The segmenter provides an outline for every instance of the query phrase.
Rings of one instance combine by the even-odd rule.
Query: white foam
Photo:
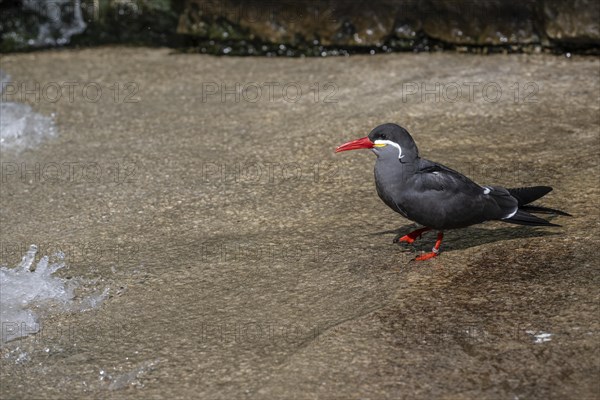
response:
[[[137,387],[139,388],[143,387],[143,383],[141,379],[147,373],[155,369],[160,362],[160,359],[157,359],[140,363],[131,370],[127,372],[119,374],[115,373],[111,375],[104,370],[100,370],[99,373],[101,382],[108,383],[107,389],[112,391],[117,390],[125,389],[129,387]]]
[[[55,136],[57,132],[55,126],[52,116],[50,117],[42,115],[33,111],[29,105],[21,103],[9,102],[0,101],[0,149],[4,150],[9,149],[22,150],[26,148],[34,147],[46,138]],[[10,76],[0,70],[0,79],[3,91],[6,82],[9,82]]]
[[[1,343],[27,336],[38,332],[40,324],[38,313],[42,311],[49,312],[83,310],[98,307],[108,295],[108,288],[100,294],[94,294],[74,301],[74,290],[78,285],[75,280],[69,280],[52,275],[58,270],[65,267],[64,254],[58,253],[50,257],[44,255],[34,267],[34,262],[37,251],[37,246],[31,245],[27,253],[16,268],[0,267],[0,320],[2,327]]]
[[[68,7],[72,0],[24,0],[22,5],[23,9],[36,14],[40,18],[39,29],[37,38],[28,40],[28,45],[33,46],[49,46],[64,45],[70,42],[71,36],[81,33],[86,29],[87,25],[84,20],[81,8],[81,0],[73,0],[72,7]]]
[[[535,337],[534,343],[542,343],[546,342],[551,341],[551,339],[552,333],[548,333],[540,331],[539,332],[528,330],[525,332]]]
[[[14,149],[21,150],[27,148],[33,147],[38,144],[47,137],[51,137],[56,135],[56,130],[54,124],[53,119],[34,112],[29,105],[20,103],[4,102],[0,102],[0,148],[5,149]]]

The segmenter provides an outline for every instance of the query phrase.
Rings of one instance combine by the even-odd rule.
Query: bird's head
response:
[[[419,158],[417,146],[408,131],[396,124],[388,123],[379,126],[372,130],[368,136],[363,138],[348,142],[336,148],[336,152],[366,148],[371,149],[379,158],[386,159],[396,159],[403,163],[411,163]]]

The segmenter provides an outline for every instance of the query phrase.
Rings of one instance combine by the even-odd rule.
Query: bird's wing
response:
[[[516,211],[517,201],[506,188],[498,186],[481,186],[462,174],[448,167],[424,159],[418,171],[418,175],[422,189],[444,191],[453,196],[460,195],[464,195],[468,196],[472,199],[492,199],[501,208]]]
[[[421,160],[416,176],[419,180],[423,190],[428,190],[447,191],[451,193],[456,193],[458,192],[470,195],[483,194],[484,188],[462,174],[452,169],[440,164],[427,160]]]
[[[457,226],[481,222],[485,220],[506,218],[514,215],[517,209],[517,202],[505,188],[494,186],[481,186],[462,174],[448,167],[426,160],[421,160],[414,177],[414,186],[419,194],[413,201],[421,202],[421,206],[427,209],[430,214],[437,215],[437,219],[446,221],[448,225]]]

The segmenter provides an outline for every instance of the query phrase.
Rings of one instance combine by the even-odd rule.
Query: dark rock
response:
[[[345,2],[341,1],[285,0],[281,2],[228,0],[188,0],[179,19],[178,33],[213,40],[230,40],[234,39],[257,40],[264,43],[298,46],[314,43],[324,46],[363,48],[379,48],[386,46],[392,49],[429,48],[428,43],[439,43],[450,47],[467,46],[495,46],[507,48],[521,48],[534,45],[550,47],[557,45],[573,44],[599,47],[600,39],[597,19],[600,9],[596,2],[581,0],[571,3],[553,0],[527,0],[517,3],[505,0],[476,1],[472,0],[428,0],[420,2],[412,0],[403,1],[383,0]]]
[[[528,0],[517,3],[500,0],[486,1],[475,1],[471,0],[459,1],[448,1],[430,0],[423,3],[423,9],[421,15],[424,32],[430,37],[449,43],[461,45],[489,46],[538,43],[540,39],[535,28],[535,0]]]
[[[239,38],[242,31],[244,38],[252,40],[257,38],[265,42],[290,44],[311,43],[316,40],[325,45],[348,46],[380,46],[393,31],[396,12],[390,12],[390,8],[398,11],[399,6],[392,1],[369,4],[357,2],[343,3],[331,3],[312,1],[299,2],[291,0],[276,2],[253,1],[245,2],[234,0],[214,1],[190,0],[180,18],[178,30],[179,33],[196,35],[216,40]]]
[[[525,0],[516,3],[508,0],[375,0],[365,1],[317,0],[107,0],[1,0],[3,15],[0,25],[0,51],[6,52],[67,45],[93,45],[115,43],[184,47],[207,53],[238,55],[310,55],[347,54],[351,52],[388,52],[396,50],[426,51],[438,48],[449,48],[482,51],[527,50],[545,48],[554,51],[600,51],[600,2],[590,0],[577,0],[570,2],[555,0]]]
[[[543,3],[543,12],[545,33],[551,40],[562,43],[573,44],[593,45],[597,46],[600,41],[600,2],[593,0],[575,0],[571,2],[567,2],[558,0],[545,0]]]
[[[6,52],[67,45],[94,45],[112,43],[122,43],[152,45],[173,45],[178,15],[182,9],[177,0],[54,0],[34,0],[30,1],[18,0],[2,1],[3,17],[0,23],[0,51]]]

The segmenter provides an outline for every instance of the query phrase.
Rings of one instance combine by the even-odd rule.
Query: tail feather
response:
[[[511,196],[517,200],[518,204],[518,210],[512,217],[503,220],[506,222],[523,225],[540,226],[560,226],[531,214],[531,213],[550,214],[554,214],[566,216],[571,216],[571,215],[563,211],[546,207],[530,205],[533,202],[544,196],[550,192],[553,188],[546,186],[536,186],[534,187],[526,187],[510,189],[507,189]]]
[[[540,206],[536,206],[526,205],[520,208],[520,209],[527,212],[531,213],[550,214],[554,214],[566,216],[572,216],[571,214],[564,212],[560,210],[549,208]]]
[[[544,196],[553,190],[552,187],[544,186],[537,186],[533,187],[528,187],[508,189],[508,190],[512,197],[516,198],[518,201],[518,206],[521,207],[530,203]]]
[[[526,212],[521,209],[519,209],[512,217],[507,219],[503,219],[503,221],[507,222],[521,225],[538,226],[554,226],[558,227],[561,225],[554,224],[548,221],[541,218],[535,216]]]

